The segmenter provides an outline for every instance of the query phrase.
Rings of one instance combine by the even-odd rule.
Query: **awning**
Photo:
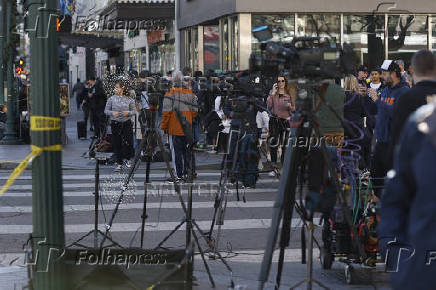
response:
[[[147,20],[170,19],[174,19],[175,12],[174,14],[175,7],[174,0],[115,0],[108,4],[108,6],[99,14],[103,17],[107,17],[108,19],[119,20]]]
[[[58,32],[58,41],[62,44],[72,47],[77,47],[96,48],[107,49],[119,47],[123,47],[123,39],[121,38],[107,36],[103,36],[89,33],[72,33]]]

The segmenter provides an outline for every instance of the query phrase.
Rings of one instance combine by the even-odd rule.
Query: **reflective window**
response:
[[[388,47],[389,51],[388,58],[394,60],[401,59],[405,61],[406,65],[406,70],[414,53],[419,50],[427,48],[427,32],[428,23],[427,16],[407,15],[392,15],[388,17]]]
[[[233,16],[235,17],[231,17],[231,21],[232,25],[231,29],[232,49],[231,47],[232,61],[232,70],[238,70],[239,68],[239,40],[239,27],[238,16]]]
[[[212,25],[210,26],[204,26],[203,44],[204,48],[204,71],[211,70],[215,71],[220,68],[220,59],[219,61],[220,54],[219,47],[220,43],[219,30],[219,25]]]
[[[269,41],[280,42],[290,42],[293,40],[295,32],[295,15],[266,15],[252,14],[251,18],[252,20],[252,30],[262,26],[267,26],[272,32],[272,39]],[[252,35],[252,52],[259,53],[261,52],[260,45],[259,41]]]
[[[436,52],[436,15],[433,15],[432,18],[432,50],[435,54]]]
[[[297,23],[298,27],[297,32],[297,36],[302,37],[327,37],[331,39],[331,42],[336,42],[336,43],[340,41],[340,18],[339,14],[335,15],[327,14],[324,15],[320,14],[308,14],[306,15],[298,15]]]
[[[356,64],[364,64],[371,68],[380,66],[385,57],[384,34],[384,16],[380,15],[344,15],[343,32],[344,30],[344,43],[351,44],[356,55]]]
[[[223,71],[227,71],[230,69],[229,62],[229,31],[228,20],[229,19],[225,18],[221,20],[222,30],[222,67]]]

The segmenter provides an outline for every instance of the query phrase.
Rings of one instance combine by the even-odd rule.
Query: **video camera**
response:
[[[288,70],[291,77],[296,78],[318,79],[339,78],[343,76],[354,72],[355,60],[355,56],[352,47],[346,43],[342,47],[329,38],[321,37],[297,37],[290,43],[284,43],[270,42],[261,44],[261,55],[253,53],[250,57],[250,71],[254,72],[261,71],[267,74],[275,74],[279,71]],[[254,36],[260,41],[267,39],[272,39],[272,33],[266,25],[253,30]]]

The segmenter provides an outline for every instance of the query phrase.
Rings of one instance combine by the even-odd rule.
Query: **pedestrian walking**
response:
[[[90,108],[92,112],[92,121],[94,128],[94,138],[98,138],[102,137],[104,131],[106,126],[106,118],[104,113],[106,102],[106,97],[101,80],[97,80],[93,77],[89,79],[90,86],[88,95],[90,102]]]
[[[83,101],[85,89],[85,85],[81,82],[80,78],[78,78],[76,83],[73,87],[73,88],[72,92],[76,99],[77,110],[79,110],[81,105]]]
[[[82,107],[83,114],[84,116],[85,128],[87,128],[88,122],[89,119],[90,121],[90,131],[92,131],[94,130],[93,126],[92,117],[92,113],[90,103],[91,105],[91,100],[89,97],[88,93],[90,85],[88,80],[88,82],[86,82],[83,94]]]
[[[122,169],[123,162],[128,169],[131,165],[129,160],[132,158],[134,153],[133,148],[133,125],[131,119],[136,113],[135,101],[130,97],[130,93],[127,85],[120,82],[115,83],[115,94],[108,99],[104,112],[108,116],[110,117],[112,134],[112,145],[117,164],[116,169],[118,171]]]

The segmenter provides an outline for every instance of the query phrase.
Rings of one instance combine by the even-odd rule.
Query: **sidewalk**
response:
[[[93,136],[93,132],[89,131],[87,135],[88,139],[84,140],[79,140],[77,137],[77,121],[83,119],[83,112],[76,109],[74,98],[71,101],[71,115],[66,118],[66,131],[68,138],[68,144],[63,146],[62,161],[62,165],[63,169],[93,169],[95,166],[94,161],[82,157],[84,153],[88,151],[89,145],[91,141],[89,137]],[[30,145],[0,145],[0,169],[6,169],[13,170],[30,152]],[[211,168],[218,169],[221,162],[221,155],[216,155],[203,152],[197,152],[196,155],[197,169],[207,169]],[[152,163],[152,169],[165,168],[165,164],[162,162],[160,163]],[[146,164],[140,164],[141,169]],[[28,169],[32,168],[29,165]]]

